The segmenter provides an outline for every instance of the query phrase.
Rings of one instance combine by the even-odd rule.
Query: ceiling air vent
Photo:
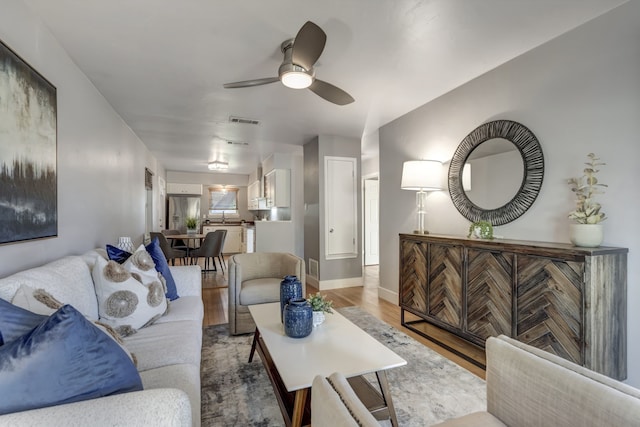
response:
[[[249,146],[249,144],[248,142],[236,141],[227,141],[228,146],[229,145],[240,146]]]
[[[260,121],[258,120],[245,118],[233,116],[230,116],[229,121],[232,123],[246,124],[255,125],[259,125]]]

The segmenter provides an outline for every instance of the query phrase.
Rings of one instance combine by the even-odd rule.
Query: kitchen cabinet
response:
[[[238,253],[242,252],[242,226],[238,225],[204,225],[203,228],[203,234],[206,234],[221,229],[227,230],[225,241],[222,252],[225,254],[229,254]]]
[[[503,334],[619,380],[627,377],[627,317],[627,248],[581,248],[567,244],[505,240],[476,240],[449,236],[400,234],[400,289],[401,323],[420,334],[427,335],[414,324],[425,322],[431,323],[481,347],[488,337]],[[405,311],[417,316],[421,320],[405,322]]]
[[[266,208],[277,207],[290,207],[290,169],[275,169],[264,176],[264,197],[266,200]]]
[[[250,184],[247,188],[247,196],[248,210],[255,210],[259,209],[259,202],[262,197],[262,180],[257,180]]]
[[[166,191],[168,195],[174,194],[185,195],[202,195],[202,184],[190,184],[172,183],[168,183]]]

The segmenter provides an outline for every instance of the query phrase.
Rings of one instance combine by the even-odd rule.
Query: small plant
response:
[[[185,222],[187,228],[190,229],[195,229],[197,226],[197,219],[194,217],[188,217]]]
[[[578,178],[572,178],[567,181],[569,185],[576,196],[576,209],[569,213],[568,217],[580,224],[597,224],[607,218],[601,210],[601,205],[594,200],[595,196],[599,194],[604,194],[603,188],[607,187],[607,185],[599,183],[595,175],[599,171],[598,167],[604,165],[594,153],[589,153],[587,156],[590,160],[584,164],[587,166],[583,171],[583,175]]]
[[[476,221],[470,225],[469,229],[468,238],[473,237],[485,239],[493,239],[493,227],[491,223],[487,221]]]
[[[313,294],[307,299],[312,308],[312,310],[317,312],[332,313],[333,302],[328,300],[318,292],[319,293]]]

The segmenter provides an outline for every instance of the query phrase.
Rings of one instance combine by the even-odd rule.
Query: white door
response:
[[[324,190],[325,198],[325,253],[326,259],[350,258],[357,257],[357,177],[357,159],[348,157],[334,157],[326,156],[325,161],[325,186]]]
[[[379,264],[379,222],[378,218],[379,210],[379,182],[377,178],[375,179],[368,179],[364,180],[364,242],[365,247],[364,254],[364,265],[375,265]]]

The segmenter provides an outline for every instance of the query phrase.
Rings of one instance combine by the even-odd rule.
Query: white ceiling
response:
[[[24,0],[45,23],[80,68],[168,171],[207,172],[207,161],[221,160],[230,162],[230,173],[248,174],[269,153],[296,150],[315,135],[322,134],[361,138],[396,118],[519,55],[607,11],[627,0],[176,0]],[[223,89],[223,83],[266,77],[275,77],[282,58],[280,43],[294,36],[307,19],[317,23],[327,34],[326,47],[316,66],[316,76],[349,92],[357,101],[347,106],[335,106],[307,90],[292,90],[278,83],[242,89]],[[261,120],[260,126],[230,124],[230,115]],[[230,146],[226,141],[247,142],[249,146]],[[363,147],[363,155],[371,155],[369,147]]]

